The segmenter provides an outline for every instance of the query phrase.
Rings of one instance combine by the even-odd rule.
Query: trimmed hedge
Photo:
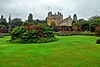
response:
[[[95,36],[95,33],[89,32],[78,32],[74,31],[70,32],[71,31],[67,32],[69,31],[63,31],[56,33],[58,36],[65,36],[78,35],[84,35],[91,36]]]

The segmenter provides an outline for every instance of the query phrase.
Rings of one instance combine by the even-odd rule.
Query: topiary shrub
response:
[[[53,33],[51,28],[47,27],[37,26],[22,26],[24,27],[20,27],[13,29],[13,31],[11,33],[11,38],[10,42],[17,43],[43,43],[52,42],[57,40],[59,39],[55,38],[54,33]]]

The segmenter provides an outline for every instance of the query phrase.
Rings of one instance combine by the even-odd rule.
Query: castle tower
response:
[[[49,12],[48,15],[47,19],[47,23],[50,27],[52,21],[54,21],[57,26],[58,26],[58,24],[63,20],[63,16],[59,11],[58,14],[54,13],[56,14],[52,14],[52,12]]]
[[[50,23],[52,19],[52,12],[49,12],[48,15],[47,19],[47,23],[50,27]]]

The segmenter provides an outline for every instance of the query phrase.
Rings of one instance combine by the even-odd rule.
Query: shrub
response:
[[[11,33],[11,41],[9,42],[18,43],[43,43],[52,42],[57,40],[59,39],[55,38],[54,33],[53,33],[51,28],[47,27],[43,28],[45,27],[37,26],[22,26],[24,27],[20,27],[13,29],[13,31]]]
[[[2,33],[0,33],[0,38],[3,38],[4,37]]]
[[[100,39],[98,39],[96,43],[96,44],[100,44]]]
[[[56,26],[56,25],[55,21],[52,21],[50,25],[51,26]]]
[[[96,36],[100,36],[100,26],[96,27],[96,28],[95,32]]]

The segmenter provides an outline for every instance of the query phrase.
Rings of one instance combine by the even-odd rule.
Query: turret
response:
[[[51,17],[52,16],[52,12],[49,12],[48,15],[48,17]]]

